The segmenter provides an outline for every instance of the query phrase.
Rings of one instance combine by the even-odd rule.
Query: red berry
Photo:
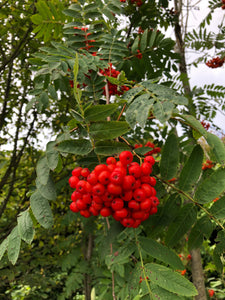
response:
[[[135,184],[133,188],[136,189],[140,188],[141,186],[141,180],[140,179],[136,179]]]
[[[134,188],[135,184],[135,179],[132,175],[128,175],[124,177],[123,184],[123,189],[126,190],[130,190]]]
[[[103,203],[102,197],[95,195],[92,196],[94,202],[101,204]]]
[[[108,165],[115,164],[116,164],[116,159],[113,157],[108,157],[106,160],[106,162]]]
[[[140,166],[138,165],[134,165],[130,167],[129,168],[129,174],[133,176],[137,179],[138,178],[142,175],[142,170]]]
[[[81,210],[80,213],[83,217],[87,218],[91,217],[91,212],[90,214],[89,210],[85,209],[86,210]]]
[[[124,201],[130,201],[131,200],[133,196],[133,192],[130,190],[131,191],[126,191],[122,192],[121,197]]]
[[[90,206],[89,211],[92,215],[97,216],[99,215],[99,211],[97,210],[92,206]]]
[[[142,189],[145,191],[146,195],[146,197],[150,197],[153,196],[153,189],[149,184],[145,183],[144,182],[141,186],[141,190]]]
[[[113,216],[117,217],[115,218],[120,218],[121,219],[126,218],[128,214],[128,210],[125,208],[120,209],[122,210],[116,210]]]
[[[110,181],[110,175],[111,175],[109,171],[102,171],[98,176],[98,180],[101,184],[105,185],[109,183]]]
[[[113,195],[120,195],[122,191],[122,190],[121,186],[113,184],[114,183],[109,183],[107,187],[107,191]]]
[[[83,210],[87,208],[87,204],[80,199],[79,198],[76,202],[76,205],[79,210]]]
[[[100,210],[100,214],[104,217],[107,217],[111,215],[112,214],[112,210],[110,208],[106,207],[105,207]]]
[[[133,222],[135,223],[131,226],[134,228],[136,228],[141,224],[141,220],[137,219]]]
[[[121,210],[124,206],[124,202],[123,200],[119,198],[116,198],[111,202],[111,206],[114,211],[119,210]]]
[[[83,180],[80,180],[77,184],[76,189],[77,191],[83,194],[86,193],[86,184],[87,182]]]
[[[109,165],[108,166],[108,170],[111,174],[113,171],[116,167],[116,165],[115,164],[111,164]]]
[[[108,169],[108,167],[107,166],[103,164],[100,164],[96,166],[94,170],[97,176],[101,173],[101,172],[109,170]]]
[[[124,151],[120,153],[119,158],[119,159],[123,165],[127,165],[131,163],[133,160],[133,154],[129,151]]]
[[[124,227],[132,227],[135,222],[135,220],[131,218],[124,218],[121,222]]]
[[[131,209],[135,210],[139,210],[140,208],[140,203],[134,200],[132,200],[128,202],[128,207]]]
[[[115,184],[118,185],[122,184],[124,176],[122,172],[118,170],[116,172],[115,170],[111,173],[110,177],[110,181]]]
[[[156,184],[156,179],[154,177],[150,177],[150,184],[153,188]]]
[[[157,207],[155,206],[153,206],[150,210],[149,214],[152,215],[157,213]]]
[[[140,206],[141,210],[150,210],[151,208],[152,203],[150,199],[148,198],[145,199],[145,200],[140,203]]]
[[[156,206],[155,207],[159,204],[159,201],[157,197],[153,196],[151,197],[150,198],[152,205],[152,206]]]
[[[81,199],[82,198],[82,194],[76,191],[74,191],[71,196],[71,200],[74,201],[78,200],[76,199]]]
[[[84,194],[82,198],[83,202],[87,204],[91,204],[92,201],[91,194],[89,193],[85,194]]]
[[[79,178],[77,176],[73,176],[69,178],[69,184],[71,188],[76,188],[77,183],[79,182]]]
[[[137,219],[141,219],[145,216],[145,212],[141,210],[139,211],[134,211],[132,214],[132,218]]]
[[[95,210],[99,211],[103,208],[103,204],[98,203],[94,201],[92,202],[92,206]]]
[[[82,169],[81,167],[77,167],[72,171],[72,175],[75,176],[79,177],[81,173]]]
[[[140,188],[139,188],[134,191],[133,196],[135,200],[140,202],[141,201],[145,200],[146,196],[146,194],[144,190]]]
[[[70,209],[71,211],[76,213],[80,211],[79,210],[75,202],[72,202],[70,205]]]
[[[98,178],[95,172],[91,172],[87,177],[87,183],[88,181],[91,185],[95,185],[98,181]]]
[[[145,162],[141,165],[142,174],[146,176],[151,174],[152,170],[151,165],[149,163]]]
[[[110,194],[107,190],[101,197],[104,203],[105,202],[109,202],[110,200],[110,203],[113,199],[114,197],[111,193]]]
[[[89,169],[87,168],[83,168],[81,171],[80,175],[86,178],[90,173]]]
[[[92,191],[94,195],[100,196],[104,194],[105,190],[105,188],[103,184],[99,183],[97,183],[97,184],[93,186]]]
[[[144,158],[144,162],[151,164],[149,165],[154,165],[155,164],[155,160],[153,156],[147,156]]]

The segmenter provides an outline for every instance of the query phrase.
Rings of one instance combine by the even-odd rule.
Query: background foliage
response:
[[[189,94],[182,83],[187,74],[180,73],[181,55],[174,51],[175,42],[163,34],[162,30],[177,24],[179,16],[168,7],[168,1],[145,1],[138,7],[134,1],[122,2],[115,0],[99,1],[18,1],[8,0],[0,5],[2,35],[0,44],[1,58],[1,108],[0,123],[2,152],[0,158],[1,173],[0,178],[1,201],[0,212],[1,219],[0,270],[2,280],[0,286],[1,299],[77,299],[85,294],[87,299],[112,299],[113,292],[118,299],[193,299],[197,292],[192,282],[192,271],[189,252],[194,249],[200,249],[202,254],[206,288],[214,289],[216,299],[224,299],[224,203],[225,178],[224,173],[225,149],[222,141],[199,123],[203,119],[213,125],[217,107],[224,111],[224,87],[212,84],[202,88],[194,87]],[[161,148],[161,153],[154,154],[157,162],[153,172],[157,179],[157,196],[160,200],[158,213],[147,220],[136,230],[123,227],[109,218],[110,229],[104,218],[94,217],[86,219],[69,211],[71,189],[67,183],[72,170],[76,165],[93,169],[100,159],[104,164],[106,157],[130,148],[143,157],[145,147],[134,149],[135,144],[145,144],[149,141]],[[210,13],[197,30],[185,35],[185,45],[197,51],[206,51],[214,47],[217,54],[223,59],[224,26],[220,27],[217,35],[207,31],[206,24],[212,20],[214,8],[221,9],[221,1],[211,1]],[[117,95],[110,98],[111,105],[105,91],[106,79],[116,86]],[[119,73],[117,77],[105,76],[101,72],[109,67],[110,62]],[[39,145],[45,131],[48,135],[45,151]],[[212,167],[203,170],[202,165],[207,159],[212,161]],[[125,15],[127,19],[127,26],[123,28],[120,24]],[[194,64],[197,65],[208,58],[204,55]],[[217,106],[210,104],[216,100]]]

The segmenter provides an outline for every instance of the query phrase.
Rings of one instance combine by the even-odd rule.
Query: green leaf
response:
[[[209,145],[215,156],[215,157],[218,161],[220,163],[224,165],[225,163],[225,147],[221,139],[215,135],[211,133],[207,132],[205,136],[206,139]]]
[[[48,157],[44,156],[39,159],[37,164],[36,169],[37,176],[41,184],[45,185],[47,183],[49,176],[50,170],[48,165],[47,158]]]
[[[160,166],[160,171],[162,178],[168,180],[174,178],[172,177],[176,177],[177,169],[179,162],[179,148],[178,139],[176,135],[172,132],[171,132],[168,137],[162,150],[162,154]]]
[[[149,44],[150,49],[154,44],[157,33],[157,28],[155,28],[153,32],[151,34]]]
[[[120,153],[123,151],[130,150],[129,146],[127,144],[119,142],[113,141],[103,140],[105,141],[100,141],[95,144],[95,148],[94,150],[96,154],[110,156],[108,155],[112,155]]]
[[[122,121],[106,121],[104,122],[94,123],[90,125],[90,132],[89,132],[92,137],[97,140],[112,139],[120,136],[128,132],[129,130],[129,126],[126,122]]]
[[[202,204],[207,203],[212,201],[222,193],[225,189],[225,169],[221,168],[220,168],[215,171],[208,177],[205,180],[201,181],[200,185],[198,186],[194,197],[197,202]]]
[[[80,114],[76,111],[74,110],[69,111],[71,112],[71,114],[73,117],[74,118],[79,122],[83,122],[84,120],[84,119],[81,114]]]
[[[142,249],[151,256],[167,264],[168,264],[175,269],[179,269],[183,270],[185,268],[184,267],[180,259],[172,250],[165,246],[164,246],[161,244],[152,239],[144,237],[139,237],[140,244]]]
[[[32,211],[36,219],[40,224],[42,226],[45,228],[51,228],[53,224],[53,216],[48,200],[42,196],[38,190],[36,190],[32,195],[30,198],[30,203]]]
[[[137,123],[142,127],[144,127],[147,120],[149,114],[149,110],[152,108],[154,101],[155,100],[151,99],[151,95],[149,94],[145,94],[138,96],[129,106],[126,112],[126,120],[133,129],[135,127]]]
[[[223,197],[216,201],[210,209],[209,212],[215,217],[219,219],[224,219],[225,217],[225,196],[223,196]]]
[[[55,170],[56,166],[57,167],[59,159],[59,155],[58,151],[57,151],[53,149],[46,152],[46,154],[47,162],[48,166],[51,170]],[[55,145],[55,142],[54,143]]]
[[[198,219],[196,223],[192,229],[189,236],[188,241],[188,248],[189,250],[198,248],[202,245],[204,236],[205,236],[208,238],[210,238],[210,236],[213,230],[213,226],[214,227],[211,221],[208,216],[204,216],[199,219]]]
[[[7,249],[8,245],[8,237],[4,239],[0,246],[0,262],[4,254]]]
[[[122,98],[128,101],[128,103],[131,103],[136,96],[144,90],[144,87],[143,86],[139,87],[136,86],[132,88],[126,92],[124,94]]]
[[[195,119],[192,115],[181,115],[180,117],[186,120],[187,122],[191,127],[193,129],[197,131],[202,135],[204,136],[208,133],[207,132],[199,121]]]
[[[154,148],[148,147],[141,147],[134,149],[134,152],[140,155],[143,155],[152,150]]]
[[[21,237],[26,243],[31,244],[32,241],[34,237],[35,232],[33,224],[33,222],[30,215],[29,210],[26,210],[19,215],[17,219],[18,225],[18,231]]]
[[[170,225],[166,234],[166,239],[165,237],[166,244],[170,247],[172,247],[178,243],[179,241],[195,222],[197,217],[197,212],[196,207],[192,203],[188,203],[183,207],[180,210],[178,214],[171,224]]]
[[[99,121],[104,120],[114,112],[115,112],[118,106],[117,104],[109,104],[107,105],[94,105],[85,110],[84,114],[84,118],[91,122],[92,121]]]
[[[158,98],[157,100],[153,106],[153,112],[155,116],[162,124],[166,122],[171,116],[173,112],[174,106],[175,105],[171,102],[165,101],[166,102],[161,101],[160,102]]]
[[[36,185],[38,190],[42,196],[49,200],[55,200],[57,196],[56,189],[55,190],[55,185],[50,175],[47,182],[45,185],[41,184],[41,183],[37,177],[36,181]]]
[[[184,191],[188,191],[191,190],[193,184],[197,182],[202,171],[202,164],[204,153],[200,145],[196,145],[191,154],[189,158],[185,164],[181,172],[179,182],[179,188]]]
[[[79,139],[77,140],[66,140],[59,143],[56,147],[56,149],[60,152],[75,154],[80,155],[85,155],[92,151],[92,145],[90,141],[86,139]]]
[[[140,51],[142,52],[146,49],[147,45],[148,33],[149,29],[147,28],[141,36],[140,47]]]
[[[189,297],[197,295],[198,293],[194,285],[183,276],[176,272],[164,266],[152,263],[145,265],[147,275],[152,283],[157,285],[168,291],[182,296],[186,296]]]
[[[8,237],[8,258],[10,262],[11,262],[14,266],[18,258],[20,250],[21,242],[21,238],[18,230],[18,226],[16,226],[11,232],[9,236]]]
[[[190,298],[187,298],[183,296],[173,293],[169,292],[168,290],[164,289],[161,287],[153,283],[150,283],[150,287],[152,291],[153,295],[153,299],[156,300],[162,299],[163,300],[190,300]]]

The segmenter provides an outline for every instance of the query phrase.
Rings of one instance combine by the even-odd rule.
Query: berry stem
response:
[[[222,223],[215,218],[209,211],[200,204],[194,200],[191,196],[187,194],[183,191],[179,189],[167,181],[163,180],[163,179],[156,175],[154,175],[156,178],[165,184],[169,186],[175,190],[179,193],[183,195],[197,206],[201,209],[212,219],[224,230],[225,230],[225,228]]]
[[[150,300],[153,300],[153,296],[148,280],[148,278],[146,273],[144,264],[141,250],[139,241],[137,236],[136,229],[135,227],[134,230],[134,234],[136,243],[140,258],[142,270],[143,270],[144,278],[147,288],[149,292]]]

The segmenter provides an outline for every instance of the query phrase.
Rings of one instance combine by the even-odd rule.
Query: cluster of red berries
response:
[[[138,59],[142,59],[142,55],[143,56],[141,52],[139,51],[141,50],[137,50],[137,53],[139,53],[135,55]]]
[[[221,8],[224,9],[225,9],[225,0],[220,1],[222,2],[222,4]]]
[[[213,289],[209,289],[208,291],[209,297],[213,297],[213,296],[215,292]]]
[[[146,156],[159,153],[161,150],[161,148],[160,147],[156,147],[155,144],[149,141],[144,145],[145,147],[149,147],[154,149],[150,151],[146,153],[145,152],[145,156]],[[143,146],[142,144],[135,144],[134,147],[135,149],[143,147]]]
[[[143,3],[142,0],[131,0],[131,4],[135,4],[139,7],[142,6]],[[120,2],[124,3],[127,1],[125,0],[120,0]]]
[[[206,160],[206,163],[203,163],[202,168],[202,170],[211,169],[214,165],[212,161],[210,160]]]
[[[209,129],[210,125],[211,124],[207,123],[203,120],[204,121],[201,121],[202,126],[207,130]]]
[[[131,227],[136,228],[145,220],[157,212],[157,208],[159,201],[156,195],[156,191],[154,187],[156,183],[156,179],[150,175],[152,172],[152,167],[156,160],[151,156],[146,156],[143,163],[140,166],[137,162],[133,162],[133,154],[129,151],[124,151],[120,153],[118,162],[114,157],[108,157],[105,164],[98,164],[91,173],[88,168],[77,167],[72,171],[72,175],[69,179],[70,187],[75,189],[71,196],[72,203],[70,205],[71,211],[78,212],[86,218],[100,215],[104,217],[112,216],[115,220],[120,222],[125,227]]]
[[[108,88],[110,97],[112,95],[122,95],[124,92],[125,91],[129,90],[129,87],[125,86],[125,85],[120,87],[120,90],[119,90],[117,85],[113,84],[110,82],[108,82]],[[100,70],[100,72],[102,75],[112,77],[117,78],[120,73],[119,71],[113,68],[112,63],[109,63],[109,67],[104,69],[105,70]],[[104,86],[103,89],[104,89],[103,94],[106,95],[106,91]]]
[[[88,36],[92,34],[91,32],[87,32],[88,30],[88,28],[86,27],[78,28],[80,27],[74,27],[74,29],[77,29],[85,32],[85,47],[81,47],[80,49],[90,50],[89,49],[94,47],[95,46],[89,44],[92,43],[96,42],[96,41],[92,39],[88,39]],[[75,34],[75,36],[79,35],[80,34]],[[83,34],[82,35],[83,37]]]
[[[206,62],[206,65],[211,68],[216,68],[220,67],[224,64],[225,58],[222,58],[222,59],[218,57],[217,57],[213,58],[213,59]]]

